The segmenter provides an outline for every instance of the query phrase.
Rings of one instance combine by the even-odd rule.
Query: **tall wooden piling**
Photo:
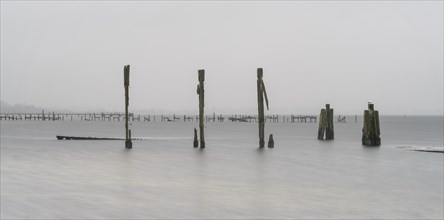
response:
[[[268,111],[268,99],[264,83],[262,77],[263,79],[263,69],[258,67],[257,72],[257,86],[258,106],[258,112],[259,132],[259,147],[262,148],[265,146],[264,135],[265,122],[264,113],[264,95],[267,108]]]
[[[379,117],[379,112],[374,110],[374,104],[370,102],[368,104],[368,110],[364,110],[364,120],[363,118],[364,123],[362,131],[362,144],[366,146],[380,146],[381,142],[380,136]]]
[[[323,140],[325,136],[325,140],[330,140],[334,139],[334,133],[333,114],[333,109],[330,109],[330,104],[326,104],[326,108],[325,109],[321,109],[319,122],[318,137],[319,140]]]
[[[199,83],[197,87],[197,93],[199,96],[199,119],[200,137],[200,148],[205,148],[204,129],[204,119],[205,121],[204,114],[204,90],[205,71],[203,68],[202,70],[198,70],[198,79]]]
[[[131,135],[128,125],[128,116],[129,96],[129,81],[130,71],[130,67],[131,66],[127,65],[125,66],[124,67],[124,78],[125,98],[125,148],[130,149],[132,148]]]

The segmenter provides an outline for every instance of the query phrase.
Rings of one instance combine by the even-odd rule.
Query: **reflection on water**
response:
[[[1,218],[83,219],[192,218],[247,218],[252,219],[269,218],[400,218],[404,219],[433,218],[443,218],[443,172],[444,159],[443,154],[414,152],[400,149],[394,146],[417,145],[442,147],[443,138],[442,118],[391,119],[381,120],[382,143],[381,147],[363,147],[360,143],[360,123],[335,124],[335,141],[320,141],[316,140],[317,124],[268,123],[266,129],[274,131],[275,149],[257,148],[257,125],[253,123],[207,123],[206,149],[193,148],[192,137],[186,138],[191,133],[194,123],[133,123],[133,135],[150,138],[133,142],[133,150],[124,149],[124,141],[56,141],[54,136],[59,134],[119,137],[123,127],[114,122],[80,123],[38,122],[1,122]]]

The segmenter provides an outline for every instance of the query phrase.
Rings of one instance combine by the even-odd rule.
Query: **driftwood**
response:
[[[60,136],[58,135],[56,136],[58,140],[126,140],[122,138],[106,138],[90,137],[84,137],[68,136]]]

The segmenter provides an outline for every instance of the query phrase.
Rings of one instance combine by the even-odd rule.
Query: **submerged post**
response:
[[[366,146],[380,146],[381,142],[380,136],[379,117],[379,112],[374,110],[374,104],[370,102],[368,104],[368,110],[364,110],[364,123],[362,131],[362,144]]]
[[[129,96],[129,83],[130,67],[131,66],[127,65],[125,66],[124,67],[124,78],[125,96],[125,148],[130,149],[132,148],[131,135],[130,131],[128,127],[128,114]]]
[[[200,148],[205,148],[204,129],[204,119],[205,121],[204,114],[204,85],[205,75],[205,71],[203,68],[202,70],[198,70],[198,79],[199,83],[197,87],[197,93],[199,96],[199,118],[200,138]]]
[[[264,113],[264,95],[265,97],[266,105],[268,111],[268,99],[264,83],[262,79],[263,75],[263,69],[258,67],[257,72],[257,85],[258,105],[258,111],[259,131],[259,148],[263,148],[265,144],[264,137],[265,120]]]
[[[268,148],[274,148],[274,143],[273,134],[270,134],[268,144]]]
[[[330,109],[330,104],[326,104],[326,108],[325,109],[321,109],[319,122],[318,137],[319,140],[324,140],[324,136],[326,140],[330,140],[334,139],[334,134],[333,115],[333,109]]]
[[[198,143],[197,132],[196,128],[194,128],[194,140],[193,144],[194,148],[197,148],[198,147]]]

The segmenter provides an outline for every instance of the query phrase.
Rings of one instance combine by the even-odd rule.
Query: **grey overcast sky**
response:
[[[270,113],[317,114],[325,103],[330,103],[337,114],[361,114],[371,99],[381,114],[443,114],[443,1],[317,1],[313,2],[301,1],[212,1],[108,1],[1,1],[1,100],[13,104],[24,104],[76,110],[124,111],[123,66],[131,64],[130,95],[130,110],[197,111],[198,99],[196,92],[197,69],[206,69],[206,111],[221,113],[257,113],[256,68],[264,67],[264,80],[270,102]]]

